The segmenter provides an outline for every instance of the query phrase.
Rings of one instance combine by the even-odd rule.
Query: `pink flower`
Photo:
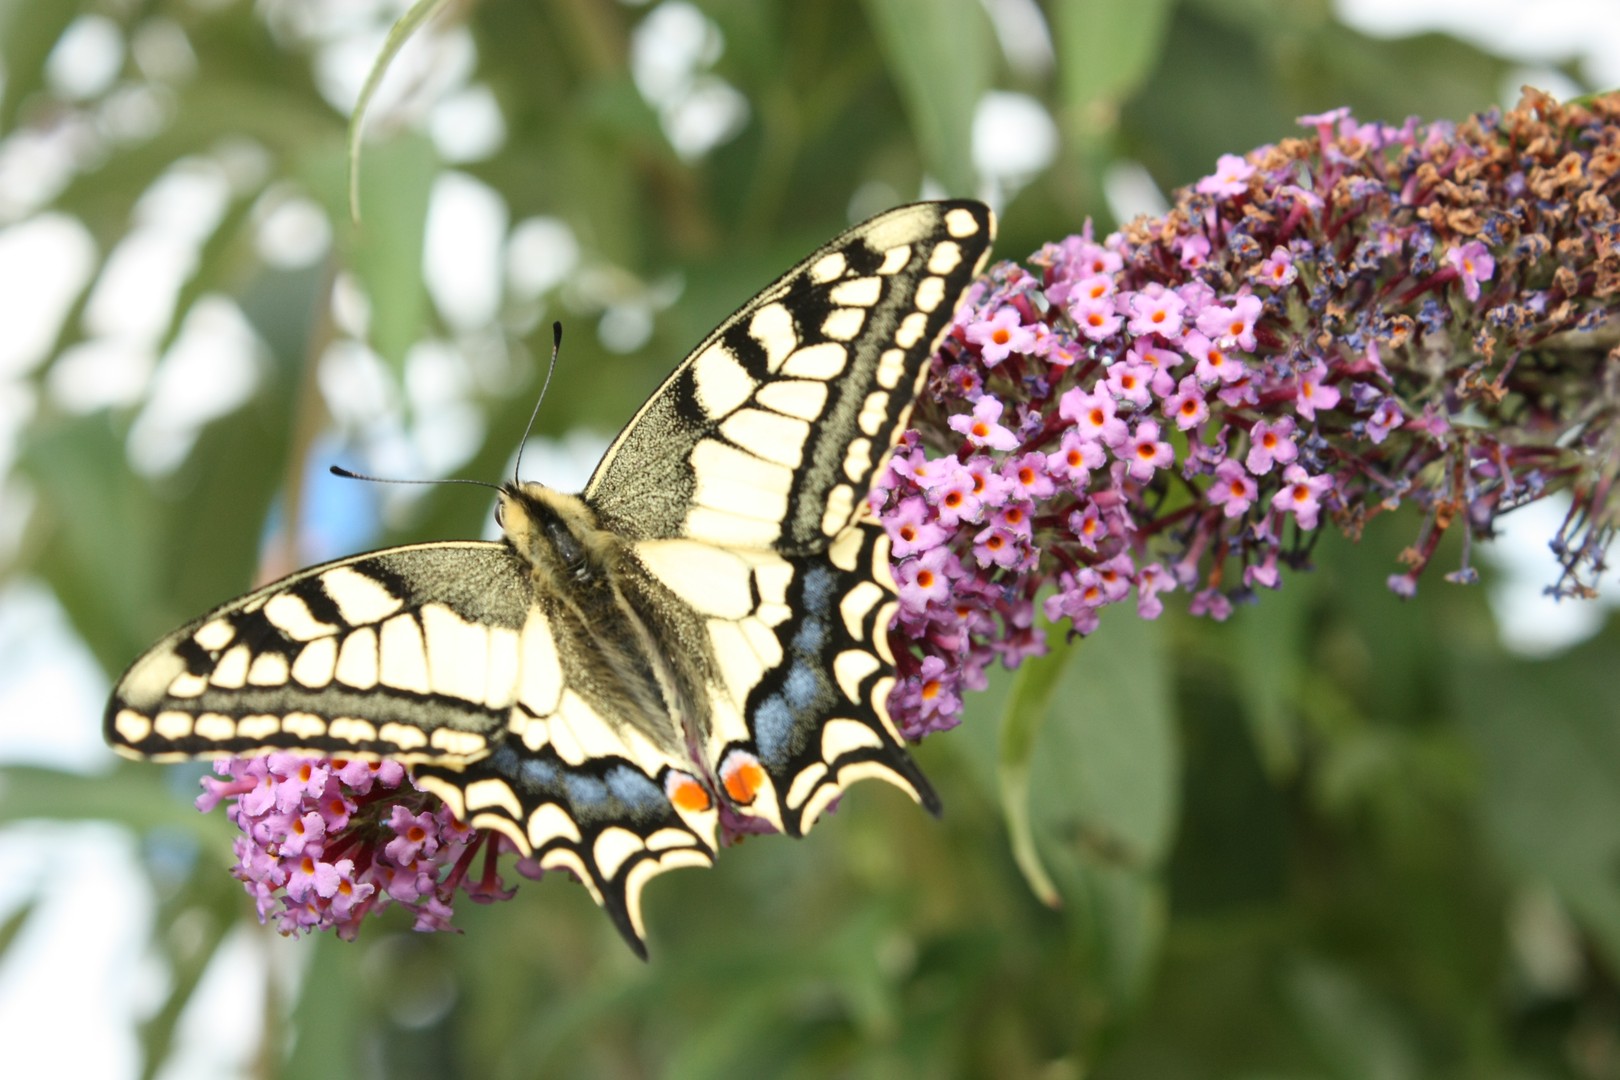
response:
[[[1274,465],[1286,465],[1294,461],[1298,452],[1292,436],[1295,429],[1294,421],[1286,416],[1274,423],[1258,422],[1250,431],[1251,446],[1245,459],[1245,464],[1249,472],[1259,476],[1269,473]]]
[[[1367,423],[1366,429],[1368,437],[1374,445],[1380,444],[1387,438],[1390,431],[1402,424],[1404,420],[1404,414],[1398,402],[1393,397],[1385,397],[1377,405]]]
[[[1205,265],[1211,250],[1209,240],[1201,234],[1193,234],[1188,236],[1178,237],[1176,241],[1176,248],[1179,254],[1180,265],[1185,268],[1195,270]]]
[[[1340,393],[1336,388],[1324,383],[1328,373],[1326,366],[1320,363],[1300,375],[1296,399],[1296,409],[1305,420],[1315,420],[1317,409],[1330,409],[1337,405],[1340,399]]]
[[[1184,359],[1181,355],[1169,349],[1149,346],[1137,341],[1125,354],[1126,363],[1138,363],[1150,366],[1152,370],[1148,383],[1151,393],[1161,398],[1173,393],[1175,386],[1175,380],[1171,372]]]
[[[1017,447],[1019,440],[1014,433],[999,423],[1004,407],[1003,401],[988,395],[980,398],[974,405],[972,416],[956,415],[948,418],[948,424],[951,429],[965,435],[970,443],[978,447],[988,446],[994,450],[1009,451]]]
[[[1255,295],[1246,293],[1224,306],[1212,306],[1201,311],[1196,319],[1198,329],[1210,339],[1228,348],[1235,347],[1251,352],[1256,347],[1255,324],[1263,309],[1263,302]]]
[[[1272,507],[1283,512],[1293,514],[1300,529],[1313,530],[1318,522],[1321,496],[1334,488],[1333,477],[1326,475],[1311,477],[1301,465],[1288,465],[1283,474],[1285,486],[1273,496]]]
[[[1186,305],[1180,297],[1161,286],[1150,286],[1145,290],[1131,294],[1129,301],[1129,309],[1132,316],[1127,328],[1133,334],[1140,336],[1156,334],[1167,340],[1174,340],[1182,331],[1182,312]]]
[[[917,557],[900,563],[896,577],[901,607],[914,612],[922,612],[930,602],[942,602],[949,594],[949,582],[954,575],[952,555],[946,547],[941,546],[929,550]]]
[[[1114,335],[1123,324],[1122,318],[1115,312],[1113,303],[1107,299],[1092,300],[1083,299],[1071,303],[1069,310],[1070,316],[1082,334],[1091,341],[1102,341]]]
[[[1247,182],[1256,169],[1241,157],[1230,153],[1219,156],[1215,173],[1198,181],[1195,190],[1200,193],[1213,195],[1218,200],[1243,194],[1247,189]]]
[[[891,540],[891,556],[895,559],[900,559],[939,545],[944,542],[948,534],[944,528],[928,519],[928,505],[921,497],[912,496],[901,501],[897,508],[885,517],[883,524]]]
[[[976,485],[973,476],[959,465],[951,472],[949,480],[929,493],[937,511],[939,523],[949,529],[964,521],[978,521],[981,510],[981,503],[974,491]]]
[[[310,811],[292,820],[288,828],[286,840],[281,843],[280,850],[283,857],[292,857],[302,855],[308,849],[313,848],[312,854],[319,857],[326,834],[326,825],[321,813]]]
[[[1194,371],[1198,379],[1203,383],[1232,382],[1242,378],[1247,369],[1243,362],[1197,330],[1187,334],[1182,343],[1188,354],[1197,361]]]
[[[1012,491],[1016,496],[1031,500],[1043,499],[1053,494],[1055,487],[1053,480],[1047,470],[1047,457],[1038,452],[1030,452],[1009,460],[1002,466],[1002,475],[1012,486]]]
[[[1014,535],[1007,530],[996,526],[989,526],[975,536],[973,549],[975,557],[981,566],[993,565],[1003,567],[1012,567],[1022,560],[1021,546]]]
[[[1105,462],[1105,452],[1100,442],[1086,439],[1077,430],[1071,429],[1063,433],[1059,450],[1046,456],[1046,466],[1048,473],[1057,479],[1066,481],[1073,490],[1082,490],[1088,481],[1090,470],[1100,468]]]
[[[403,806],[395,804],[391,809],[389,826],[397,835],[385,845],[385,854],[397,864],[408,868],[420,858],[431,857],[439,846],[437,823],[431,813],[412,814]]]
[[[1469,242],[1461,247],[1448,250],[1444,256],[1445,262],[1455,269],[1462,283],[1465,297],[1471,301],[1478,301],[1481,291],[1479,282],[1489,280],[1494,275],[1495,261],[1483,243],[1476,240]]]
[[[1205,421],[1210,413],[1196,375],[1188,375],[1183,377],[1176,392],[1164,401],[1162,412],[1168,418],[1173,418],[1180,430],[1186,431]]]
[[[1258,494],[1258,487],[1238,462],[1227,458],[1215,470],[1215,481],[1209,489],[1209,499],[1212,504],[1224,506],[1225,518],[1236,518],[1249,509]]]
[[[1131,437],[1128,448],[1120,455],[1123,460],[1128,460],[1128,471],[1130,476],[1139,482],[1145,483],[1151,479],[1157,469],[1166,468],[1174,461],[1174,454],[1169,444],[1159,439],[1160,428],[1157,422],[1143,419],[1137,426]]]
[[[1012,306],[1005,306],[996,311],[989,319],[976,321],[968,325],[965,331],[968,341],[979,346],[981,354],[987,366],[994,366],[1004,361],[1010,354],[1026,352],[1034,346],[1034,333],[1022,325],[1021,314]]]
[[[1150,384],[1157,371],[1149,365],[1120,360],[1109,367],[1106,381],[1109,388],[1116,397],[1144,409],[1151,404],[1152,397]]]
[[[1274,248],[1270,256],[1260,264],[1255,273],[1256,279],[1271,288],[1280,290],[1292,284],[1297,278],[1297,269],[1293,263],[1291,254],[1287,249],[1279,246]]]
[[[1065,392],[1059,402],[1059,416],[1074,423],[1082,438],[1100,441],[1110,446],[1117,446],[1125,440],[1128,430],[1124,421],[1116,416],[1116,405],[1112,396],[1104,389],[1088,394],[1077,386]]]
[[[1163,612],[1163,603],[1158,598],[1158,593],[1173,591],[1176,587],[1176,583],[1172,576],[1165,572],[1159,563],[1155,562],[1139,569],[1137,575],[1136,584],[1138,591],[1137,611],[1139,616],[1145,619],[1155,619]]]

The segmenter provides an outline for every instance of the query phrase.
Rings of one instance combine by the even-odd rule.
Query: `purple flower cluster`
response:
[[[334,928],[341,937],[352,938],[366,915],[396,904],[412,912],[416,930],[450,930],[451,900],[457,889],[480,901],[509,898],[496,873],[498,854],[511,849],[507,841],[461,824],[441,802],[414,789],[403,766],[395,762],[329,761],[279,753],[258,759],[221,759],[214,767],[223,779],[205,777],[196,805],[204,813],[228,799],[227,815],[244,833],[234,841],[238,863],[233,872],[254,899],[261,922],[274,919],[280,933],[294,935],[306,930]],[[467,874],[480,848],[487,851],[482,875],[474,879]],[[518,872],[538,878],[540,868],[519,861]]]
[[[1279,566],[1304,566],[1318,525],[1329,518],[1354,535],[1370,518],[1409,500],[1425,510],[1422,535],[1388,585],[1406,597],[1451,523],[1486,537],[1496,514],[1562,486],[1576,493],[1559,590],[1581,595],[1615,528],[1606,501],[1620,467],[1617,386],[1602,370],[1620,359],[1599,334],[1620,288],[1620,218],[1610,200],[1620,176],[1620,94],[1580,108],[1533,94],[1516,110],[1450,125],[1360,123],[1344,109],[1301,119],[1315,136],[1221,159],[1162,219],[1142,220],[1099,242],[1089,231],[1045,246],[1024,265],[1003,262],[971,290],[936,361],[914,423],[870,499],[891,538],[901,605],[894,629],[902,677],[889,703],[898,726],[911,739],[957,723],[962,691],[982,687],[993,659],[1011,666],[1047,647],[1036,613],[1080,636],[1096,630],[1101,609],[1134,596],[1139,616],[1157,618],[1165,592],[1187,591],[1190,611],[1222,619],[1257,589],[1280,587]],[[1471,580],[1467,561],[1450,579]]]

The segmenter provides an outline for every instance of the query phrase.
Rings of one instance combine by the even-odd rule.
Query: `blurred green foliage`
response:
[[[390,922],[349,945],[325,937],[282,949],[260,1045],[243,1052],[258,1076],[695,1077],[1602,1077],[1620,1074],[1620,684],[1612,677],[1620,627],[1553,661],[1514,659],[1499,650],[1481,591],[1431,582],[1407,605],[1381,586],[1414,522],[1381,518],[1359,545],[1326,537],[1310,573],[1219,626],[1170,614],[1156,624],[1118,615],[1086,643],[973,697],[963,727],[917,752],[949,808],[938,824],[882,785],[866,785],[808,840],[756,839],[726,852],[714,871],[661,878],[646,901],[654,961],[637,963],[581,890],[557,881],[523,887],[517,901],[457,913],[465,935],[417,936]],[[1461,117],[1494,101],[1506,64],[1443,36],[1374,42],[1334,21],[1326,0],[1069,0],[993,6],[1045,15],[1051,62],[1042,63],[1039,30],[999,27],[974,0],[694,0],[695,6],[578,0],[454,3],[408,44],[366,121],[358,225],[347,216],[345,95],[326,74],[340,37],[378,49],[398,7],[365,3],[9,0],[0,4],[3,148],[48,142],[69,158],[55,190],[5,203],[0,228],[56,212],[82,224],[102,265],[138,228],[142,195],[176,169],[206,167],[229,178],[224,208],[203,237],[149,355],[165,356],[199,301],[224,296],[245,316],[261,347],[250,399],[204,424],[175,468],[138,468],[128,449],[145,398],[87,411],[63,404],[52,373],[95,334],[82,287],[41,359],[17,377],[31,404],[7,486],[29,508],[2,572],[46,582],[109,674],[173,624],[304,556],[311,448],[339,445],[365,465],[375,434],[333,417],[319,380],[330,349],[358,332],[333,297],[358,292],[403,426],[435,406],[407,393],[417,345],[436,340],[481,372],[468,396],[484,423],[458,475],[501,476],[536,390],[553,317],[570,330],[540,429],[613,431],[693,340],[802,253],[861,213],[932,190],[981,191],[971,110],[992,87],[1030,95],[1055,118],[1057,158],[1005,205],[1001,254],[1015,257],[1094,218],[1111,227],[1102,181],[1116,162],[1140,161],[1164,190],[1206,174],[1217,156],[1294,134],[1293,117],[1347,103],[1365,117]],[[172,770],[122,763],[95,777],[20,765],[0,773],[0,820],[113,820],[193,858],[151,863],[165,995],[141,1031],[148,1076],[161,1069],[203,970],[251,906],[226,874],[228,828],[192,812]],[[494,326],[456,327],[424,287],[425,226],[437,179],[453,168],[499,195],[510,227],[538,216],[567,226],[580,252],[568,279],[534,296],[506,283]],[[672,112],[632,76],[637,29],[678,7],[713,35],[687,90],[728,85],[748,109],[733,136],[678,154],[667,133]],[[485,507],[449,486],[388,506],[377,543],[476,534]],[[437,101],[469,87],[488,89],[505,136],[453,163],[429,131]],[[258,243],[270,211],[296,198],[318,207],[332,242],[313,263],[277,266]],[[63,35],[89,19],[120,43],[111,75],[88,91],[63,78]],[[1056,909],[1037,903],[1014,861],[1003,811],[1010,805],[1058,893]],[[627,311],[651,321],[626,354],[606,326]],[[31,917],[26,904],[0,923],[3,950]],[[61,715],[59,724],[97,727],[97,715]]]

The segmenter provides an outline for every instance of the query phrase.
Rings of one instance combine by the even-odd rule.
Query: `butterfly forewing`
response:
[[[136,662],[116,686],[107,714],[107,737],[115,748],[133,756],[159,759],[258,754],[279,748],[319,756],[388,757],[407,762],[474,759],[502,737],[521,676],[523,627],[531,607],[521,563],[505,545],[492,543],[436,543],[381,551],[310,568],[231,602],[172,633]]]
[[[818,250],[722,323],[658,389],[609,449],[583,494],[608,528],[632,539],[686,537],[708,543],[798,554],[824,551],[850,522],[885,455],[903,430],[929,357],[948,325],[957,302],[987,255],[994,225],[987,207],[968,201],[903,206],[855,227]]]

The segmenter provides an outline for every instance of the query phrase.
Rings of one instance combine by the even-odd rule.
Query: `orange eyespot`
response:
[[[690,812],[703,812],[711,809],[712,803],[709,793],[695,778],[684,774],[672,773],[668,785],[668,794],[672,804],[678,809]]]
[[[765,783],[765,771],[756,759],[746,756],[734,757],[731,767],[723,770],[723,781],[727,794],[735,804],[743,806],[752,804]]]

